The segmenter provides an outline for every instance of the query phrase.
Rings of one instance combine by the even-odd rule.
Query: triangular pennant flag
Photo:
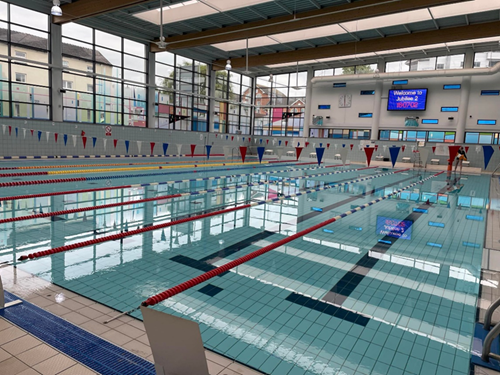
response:
[[[300,147],[300,142],[297,142],[297,146],[295,147]]]
[[[67,145],[68,136],[69,135],[65,134],[64,133],[63,138],[65,146]]]
[[[242,137],[242,141],[244,142],[245,141],[245,137]]]
[[[469,146],[466,146],[465,148],[466,154],[468,152],[469,148]]]
[[[420,154],[420,159],[422,163],[423,166],[425,166],[427,162],[429,156],[430,150],[427,148],[422,148],[419,150]]]
[[[330,145],[330,143],[327,143],[327,149],[329,149]]]
[[[342,147],[344,148],[341,148],[339,152],[340,152],[342,162],[345,166],[347,158],[347,153],[348,155],[349,149],[346,147]]]
[[[283,151],[285,151],[281,148],[277,148],[279,149],[276,149],[276,152],[279,159],[281,159],[282,155],[283,155]]]
[[[342,144],[342,146],[344,149],[346,145],[344,144]]]
[[[285,145],[287,148],[288,144],[288,141],[285,141]]]
[[[389,147],[389,149],[392,165],[394,169],[394,167],[396,162],[400,151],[400,147]]]
[[[378,145],[375,145],[375,151],[378,151]]]
[[[30,129],[31,134],[33,137],[34,133],[34,130],[32,129]]]
[[[72,135],[72,136],[74,147],[76,147],[77,139],[77,135]]]
[[[82,139],[84,149],[86,148],[87,138],[86,136],[83,136]]]
[[[337,150],[338,145],[336,144],[334,144],[334,149]]]
[[[3,135],[5,135],[5,133],[7,125],[3,124],[2,123],[2,127]]]
[[[372,156],[375,149],[370,147],[365,147],[364,149],[367,161],[367,165],[370,166]]]
[[[279,145],[280,147],[282,142],[281,140],[280,140],[278,141]]]
[[[154,154],[155,142],[150,142],[150,147],[151,155],[152,155]]]
[[[41,202],[39,206],[40,207],[39,210],[40,215],[42,212],[43,214],[43,210]]]
[[[436,150],[436,146],[433,146],[432,149],[432,150],[434,154]]]
[[[166,155],[167,155],[168,143],[163,143],[163,154]]]
[[[18,128],[17,127],[15,128],[16,138],[18,137]]]
[[[59,142],[58,141],[58,133],[54,133],[55,143]]]
[[[8,127],[9,131],[9,136],[11,136],[12,126],[9,125]]]
[[[248,141],[251,142],[251,137],[248,137]]]
[[[24,140],[26,136],[26,130],[28,129],[24,128],[23,129],[23,136]]]
[[[114,145],[115,150],[116,149],[118,141],[118,139],[114,139],[113,141]]]
[[[352,151],[354,145],[352,144],[350,144],[350,150]]]
[[[164,229],[162,229],[161,236],[161,241],[165,241],[167,240]]]
[[[46,134],[46,140],[48,143],[49,140],[50,132],[47,131]]]
[[[402,152],[404,152],[406,147],[406,145],[402,145],[401,148]]]
[[[245,159],[247,151],[247,147],[245,146],[241,146],[239,147],[242,160],[243,164],[245,161]]]
[[[475,147],[476,153],[479,153],[481,150],[481,145],[480,147],[479,145]]]
[[[125,140],[124,143],[125,143],[126,151],[127,155],[129,152],[129,148],[130,142],[129,140]]]
[[[459,149],[462,146],[448,146],[449,152],[449,162],[453,163],[453,161],[454,161]]]
[[[231,147],[227,146],[223,146],[223,149],[224,157],[227,159],[231,157]]]
[[[261,164],[263,156],[265,151],[265,147],[259,146],[261,147],[257,147],[257,149],[259,161]]]
[[[93,143],[93,148],[95,148],[97,139],[97,137],[92,137]]]
[[[296,160],[299,160],[301,154],[303,149],[302,147],[296,147]]]
[[[191,156],[194,157],[194,153],[196,146],[196,144],[192,144],[190,145],[191,151]]]
[[[181,156],[182,144],[176,144],[177,150],[177,156]]]
[[[228,140],[229,136],[230,135],[226,135],[226,140]]]
[[[138,150],[138,154],[139,154],[141,153],[142,141],[136,141]]]
[[[238,142],[240,141],[240,137],[238,135],[236,138]]]
[[[106,138],[103,138],[103,144],[104,150],[106,150],[107,140]]]
[[[492,146],[483,146],[484,160],[484,169],[486,170],[487,167],[489,163],[494,152],[494,150]]]
[[[305,147],[307,148],[309,144],[309,142],[305,142]]]
[[[38,139],[40,142],[41,139],[42,131],[38,131]]]
[[[318,162],[319,167],[320,166],[322,161],[325,150],[325,148],[321,147],[320,148],[316,148],[316,154]]]
[[[234,139],[234,136],[231,136],[231,141],[235,140]]]
[[[269,139],[266,139],[266,144],[270,143],[269,142]]]
[[[210,145],[205,145],[206,149],[206,152],[207,160],[209,160],[211,150],[212,146]]]
[[[217,139],[218,135],[218,134],[216,133],[215,135]]]

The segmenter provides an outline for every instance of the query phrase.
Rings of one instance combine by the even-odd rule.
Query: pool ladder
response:
[[[481,359],[486,362],[489,362],[490,357],[500,361],[500,355],[495,354],[490,352],[491,346],[493,341],[500,333],[500,321],[491,329],[487,335],[484,340],[482,351]],[[492,316],[494,312],[500,305],[500,298],[499,298],[491,304],[486,311],[483,328],[486,330],[490,330]]]

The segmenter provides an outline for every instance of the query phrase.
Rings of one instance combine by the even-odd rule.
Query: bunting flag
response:
[[[223,146],[223,151],[225,159],[227,159],[231,157],[231,148],[228,146]]]
[[[389,149],[391,161],[393,168],[394,168],[396,162],[400,151],[400,147],[392,146],[394,147],[389,147]]]
[[[63,135],[64,145],[66,146],[67,145],[68,135],[66,134]]]
[[[248,142],[251,142],[251,137],[248,137]]]
[[[296,147],[296,160],[298,161],[302,152],[303,148],[301,147]]]
[[[383,145],[383,147],[384,153],[387,149],[387,145]]]
[[[344,144],[342,144],[342,146],[344,149],[346,145]]]
[[[47,131],[46,134],[46,142],[50,141],[49,140],[50,132]]]
[[[336,144],[334,144],[334,150],[337,150],[338,145]]]
[[[461,146],[448,146],[449,154],[449,162],[453,163],[454,160],[457,154],[460,147]]]
[[[316,148],[316,153],[318,164],[318,166],[320,166],[324,155],[325,149],[326,148],[320,147],[318,148]]]
[[[420,154],[420,159],[422,163],[423,166],[427,166],[426,165],[429,155],[430,152],[428,148],[422,148],[419,150]]]
[[[114,139],[113,141],[114,145],[115,150],[116,149],[118,141],[118,139]]]
[[[242,160],[243,164],[245,161],[245,159],[247,151],[247,147],[245,146],[241,146],[239,147]]]
[[[481,150],[481,145],[480,147],[479,145],[475,147],[476,153],[479,153]]]
[[[138,150],[138,154],[139,154],[141,153],[142,141],[136,141]]]
[[[340,149],[340,153],[342,162],[344,165],[346,164],[347,156],[349,149],[343,145],[344,147]]]
[[[257,149],[259,161],[261,164],[263,156],[265,151],[265,147],[264,147],[260,146],[262,147],[257,147]]]
[[[285,141],[285,145],[287,148],[288,144],[288,141]]]
[[[166,155],[167,155],[168,143],[163,143],[163,154]]]
[[[245,141],[245,137],[242,137],[242,141],[244,142]]]
[[[9,125],[8,127],[9,131],[9,136],[11,136],[12,126]]]
[[[77,135],[72,135],[73,143],[74,147],[76,147],[77,139]]]
[[[4,124],[2,124],[3,135],[5,135],[6,127],[8,127]]]
[[[300,142],[297,142],[297,143],[296,147],[300,147]]]
[[[217,133],[215,134],[216,138],[218,138],[218,134]]]
[[[378,151],[378,145],[375,145],[375,151]]]
[[[190,145],[191,151],[191,156],[194,157],[194,153],[196,146],[196,144],[192,144]]]
[[[212,146],[210,145],[205,145],[206,149],[206,152],[207,160],[209,160],[211,150]]]
[[[181,156],[182,146],[182,144],[176,144],[177,150],[177,156]]]
[[[367,161],[367,166],[369,167],[370,165],[372,156],[375,149],[370,147],[365,147],[364,149]]]
[[[402,152],[405,152],[406,145],[402,145],[401,148]]]
[[[129,152],[129,148],[130,142],[129,140],[125,140],[124,143],[125,143],[126,151],[127,155]]]
[[[95,148],[97,139],[97,137],[92,137],[93,143],[93,148]]]
[[[103,144],[104,150],[106,150],[107,140],[106,138],[103,138]]]
[[[161,239],[159,240],[163,241],[167,241],[167,240],[164,229],[162,229],[161,235]]]
[[[154,154],[155,142],[150,142],[150,147],[151,155],[152,155]]]
[[[352,144],[350,144],[350,150],[352,151],[354,145]]]
[[[226,135],[226,139],[227,141],[229,137],[230,136]]]
[[[58,133],[54,133],[55,143],[59,142],[58,141]]]
[[[281,160],[282,154],[283,156],[283,151],[285,151],[281,148],[277,148],[279,149],[276,149],[276,152],[279,159]]]
[[[264,140],[260,139],[260,143],[261,145],[263,141]]]
[[[465,148],[466,154],[468,152],[469,148],[469,146],[466,146]]]
[[[82,137],[83,148],[86,149],[87,137],[85,136]]]
[[[31,134],[33,137],[34,133],[34,130],[32,129],[30,129]]]
[[[269,140],[269,139],[266,139],[266,143],[268,146]]]
[[[17,127],[15,128],[16,138],[18,137],[18,128]]]
[[[330,143],[327,143],[327,149],[329,149],[330,145]]]
[[[23,129],[23,136],[24,140],[26,136],[26,130],[28,129],[24,128]]]
[[[310,143],[309,142],[305,142],[305,147],[307,148]]]
[[[234,136],[231,136],[231,141],[234,141]]]
[[[240,137],[238,136],[236,138],[238,143],[240,141]]]
[[[484,162],[484,169],[486,170],[487,167],[489,163],[494,152],[494,151],[493,147],[488,145],[489,146],[483,146]]]
[[[282,140],[280,140],[278,141],[279,145],[280,146],[281,146]]]
[[[436,150],[436,146],[433,146],[432,149],[433,154],[434,154]]]
[[[42,131],[38,131],[38,139],[40,142],[41,139]]]

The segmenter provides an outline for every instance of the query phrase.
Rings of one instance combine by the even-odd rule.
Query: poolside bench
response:
[[[274,154],[272,149],[266,149],[264,153],[264,155],[272,155]]]
[[[311,153],[309,153],[309,158],[316,158],[317,157],[317,153],[313,152]]]
[[[438,165],[439,165],[439,161],[441,160],[438,159],[431,159],[431,164]]]
[[[402,160],[404,163],[409,163],[411,162],[411,158],[409,157],[403,157]]]
[[[462,163],[463,167],[469,167],[470,165],[470,161],[463,161]]]
[[[334,156],[334,160],[341,160],[341,154],[335,154]]]
[[[384,157],[383,155],[379,155],[374,158],[378,161],[383,161]]]
[[[296,156],[294,151],[287,151],[286,154],[286,156]]]

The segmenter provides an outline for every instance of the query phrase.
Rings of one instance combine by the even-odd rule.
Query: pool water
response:
[[[478,293],[490,176],[447,175],[443,173],[269,252],[223,274],[158,304],[153,308],[200,323],[204,346],[268,374],[441,374],[468,375]],[[144,175],[161,171],[127,171],[128,178],[112,178],[122,172],[82,173],[85,177],[101,177],[80,182],[0,188],[2,197],[62,191],[117,187],[109,190],[2,201],[0,219],[56,211],[136,200],[180,193],[184,196],[83,212],[0,224],[0,261],[13,260],[19,268],[121,311],[133,309],[149,297],[221,265],[366,203],[434,175],[425,172],[372,169],[357,170],[356,166],[321,168],[291,163],[285,164],[220,167],[181,168],[148,177]],[[25,262],[15,262],[22,255],[135,229],[276,197],[282,193],[292,197],[177,225]],[[2,178],[0,182],[48,179],[54,176],[24,176],[15,178]],[[210,193],[183,194],[208,189],[216,189]],[[193,181],[160,184],[154,182],[187,180]],[[294,196],[307,188],[311,193]],[[128,188],[118,188],[130,184],[138,184]]]

